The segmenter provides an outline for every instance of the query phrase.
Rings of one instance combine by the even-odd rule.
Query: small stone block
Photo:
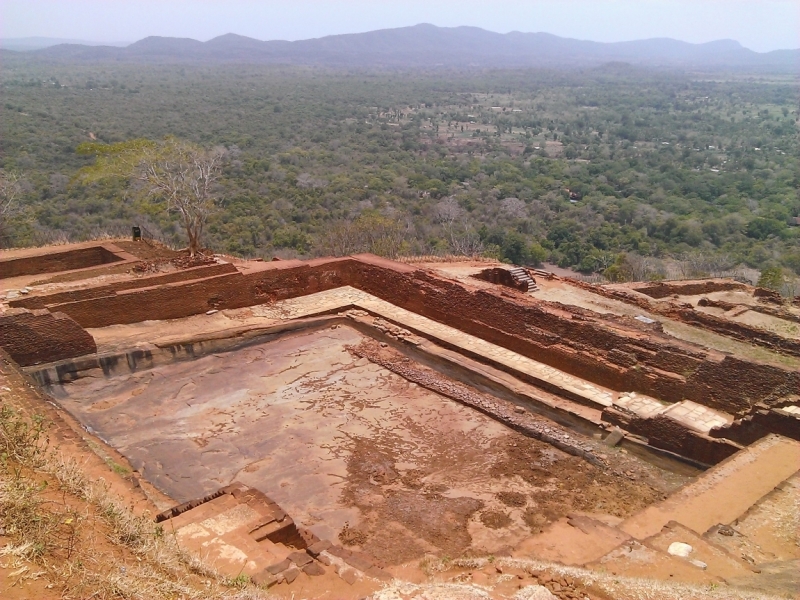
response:
[[[265,569],[271,574],[275,575],[287,569],[291,566],[291,561],[287,558],[280,562],[269,566]]]
[[[301,571],[294,566],[283,573],[283,577],[287,584],[291,584],[297,578]]]
[[[307,546],[310,546],[319,542],[320,540],[314,533],[307,529],[303,528],[298,530],[300,535],[306,543]]]
[[[298,567],[302,567],[308,564],[313,561],[312,557],[305,552],[293,552],[286,558],[296,564]]]
[[[320,554],[315,558],[324,565],[329,566],[331,565],[331,561],[329,557],[324,554]]]
[[[350,585],[353,585],[357,580],[357,576],[355,572],[351,569],[343,569],[339,574],[342,579]]]
[[[321,540],[309,546],[306,550],[307,553],[316,558],[320,553],[326,550],[331,547],[331,543],[325,540]]]
[[[251,527],[249,532],[252,533],[256,532],[259,529],[275,521],[274,517],[268,516],[270,517],[265,517],[261,519]]]
[[[251,577],[253,583],[258,586],[265,588],[269,588],[276,584],[278,580],[274,574],[270,573],[268,569],[264,569],[264,570],[257,574]]]
[[[344,559],[348,558],[351,554],[351,552],[339,546],[334,545],[329,548],[327,552],[336,557]]]
[[[268,508],[275,520],[279,521],[283,521],[286,517],[287,513],[277,505],[268,505],[267,509]]]
[[[325,574],[325,570],[317,561],[313,561],[303,567],[303,572],[310,576],[320,576]]]
[[[616,428],[603,440],[603,444],[610,447],[614,447],[618,445],[624,437],[624,433],[620,428]]]
[[[349,565],[361,571],[365,572],[369,569],[374,566],[372,561],[363,558],[355,555],[352,555],[344,559]]]

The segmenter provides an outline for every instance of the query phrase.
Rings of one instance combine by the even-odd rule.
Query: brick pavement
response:
[[[724,426],[733,422],[733,417],[727,414],[690,401],[686,400],[671,406],[664,411],[663,414],[685,425],[692,430],[702,433],[708,433],[712,428]]]

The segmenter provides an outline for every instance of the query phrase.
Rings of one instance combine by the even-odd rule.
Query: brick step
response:
[[[579,566],[598,560],[632,538],[618,529],[586,515],[572,514],[551,524],[538,534],[522,542],[513,552],[513,557],[534,557],[538,559],[562,563],[566,565]]]
[[[777,487],[796,473],[800,467],[800,442],[774,434],[770,434],[706,471],[696,479],[662,502],[652,505],[627,519],[618,527],[633,537],[642,540],[655,535],[670,521],[675,521],[699,534],[703,534],[716,524],[730,524]],[[725,498],[726,502],[718,502],[718,498]]]
[[[735,556],[725,549],[677,522],[671,521],[664,526],[660,532],[643,540],[628,539],[602,557],[586,565],[589,568],[617,572],[625,572],[628,576],[647,577],[655,568],[668,573],[677,581],[697,583],[710,583],[723,582],[730,578],[739,578],[753,575],[755,569],[743,560]],[[691,546],[691,552],[685,557],[670,554],[669,550],[672,544],[677,542]]]
[[[527,270],[521,267],[515,267],[508,270],[514,280],[518,283],[526,284],[526,292],[536,291],[538,288],[535,281]]]
[[[350,585],[361,579],[370,578],[387,582],[393,577],[383,569],[384,565],[366,554],[347,550],[320,539],[310,530],[298,527],[294,520],[276,503],[259,491],[239,483],[234,483],[204,497],[179,505],[158,515],[157,520],[175,534],[185,548],[211,560],[222,573],[232,576],[247,574],[258,586],[269,587],[281,583],[291,585],[301,573],[311,577],[320,577],[332,570]]]
[[[688,557],[682,560],[697,561],[705,565],[705,569],[712,575],[726,579],[736,577],[748,576],[754,572],[753,567],[740,558],[736,557],[725,549],[677,522],[671,521],[657,534],[643,541],[645,545],[668,554],[670,544],[677,542],[688,544],[693,548]],[[704,568],[696,562],[690,564],[698,568]]]

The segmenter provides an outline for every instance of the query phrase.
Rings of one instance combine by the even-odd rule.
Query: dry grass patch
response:
[[[22,585],[27,580],[45,580],[54,597],[111,599],[116,598],[149,600],[184,598],[259,600],[269,596],[242,578],[227,579],[181,548],[176,539],[147,515],[138,516],[118,498],[111,495],[105,482],[88,479],[80,464],[53,451],[48,436],[48,425],[42,417],[30,417],[4,403],[0,409],[0,526],[7,542],[0,550],[0,566],[11,571],[7,585]]]

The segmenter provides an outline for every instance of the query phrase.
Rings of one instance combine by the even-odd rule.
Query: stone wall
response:
[[[0,316],[0,345],[18,365],[24,366],[57,361],[93,353],[97,351],[94,339],[80,325],[63,313],[58,312],[52,313],[46,310],[29,311],[24,309],[11,309]]]
[[[245,272],[222,275],[199,280],[117,292],[114,296],[54,305],[51,310],[63,311],[84,327],[97,327],[155,319],[174,319],[215,309],[240,308],[350,285],[396,305],[477,336],[587,380],[616,390],[639,392],[673,402],[688,399],[741,417],[749,413],[758,401],[772,407],[800,388],[800,372],[708,353],[701,348],[664,335],[594,316],[568,306],[533,300],[513,290],[470,290],[459,283],[410,266],[366,255],[347,258],[263,263]]]
[[[751,286],[729,279],[706,279],[704,280],[692,280],[649,282],[626,284],[627,288],[654,298],[659,299],[674,295],[687,296],[707,294],[712,292],[736,290],[752,290]]]
[[[776,433],[800,441],[800,415],[777,409],[768,410],[760,408],[753,413],[724,427],[712,429],[709,433],[710,437],[730,439],[742,445],[748,445],[771,433]]]
[[[713,332],[730,338],[768,348],[777,352],[800,357],[800,340],[789,338],[762,328],[752,326],[686,307],[677,307],[673,306],[668,309],[661,310],[660,314]]]
[[[614,408],[606,408],[603,412],[602,417],[605,422],[618,426],[630,433],[646,438],[651,446],[689,458],[705,465],[714,465],[726,459],[742,449],[740,445],[724,439],[715,439],[697,432],[692,431],[682,424],[664,415],[658,415],[652,418],[642,418]]]
[[[100,245],[47,254],[0,260],[0,279],[26,275],[35,275],[87,268],[135,258],[122,250],[110,245]]]
[[[721,335],[790,355],[800,356],[800,341],[790,339],[763,329],[695,310],[690,304],[660,303],[652,302],[627,290],[566,279],[569,284],[599,295],[637,306],[646,311],[705,329]],[[726,280],[711,280],[722,282],[718,285],[729,283],[748,290],[753,289],[749,286]],[[699,283],[695,282],[697,294],[707,293],[701,290]],[[784,318],[784,316],[762,310],[763,312]],[[708,305],[713,305],[712,301],[702,299]],[[711,291],[718,291],[712,284]],[[762,288],[755,288],[756,292]]]
[[[490,290],[470,291],[456,282],[439,278],[425,271],[401,272],[359,257],[350,264],[352,285],[394,304],[457,328],[590,381],[621,391],[636,391],[673,402],[688,399],[736,415],[748,414],[756,402],[775,403],[800,388],[800,373],[732,357],[716,358],[698,347],[680,342],[666,336],[586,317],[581,311],[571,312],[569,307],[540,301],[534,303],[524,296]],[[636,359],[635,364],[623,365],[612,353],[614,349]]]
[[[744,309],[764,314],[785,320],[800,323],[800,315],[794,313],[782,306],[772,306],[761,303],[752,305],[747,303],[747,305],[704,297],[698,300],[698,306],[703,307],[713,307],[728,311],[735,309]]]
[[[137,279],[131,279],[110,284],[91,287],[44,295],[31,295],[9,301],[9,306],[32,309],[39,309],[51,305],[61,304],[111,296],[120,291],[138,289],[171,283],[194,280],[232,273],[237,273],[236,267],[230,263],[221,263],[190,268],[176,271],[169,273],[147,276]]]
[[[173,319],[206,312],[210,310],[231,309],[261,304],[335,288],[349,284],[343,265],[347,259],[331,259],[319,261],[283,261],[263,263],[261,267],[245,274],[238,272],[184,282],[177,282],[138,289],[121,290],[111,296],[53,305],[52,309],[61,311],[69,315],[84,327],[91,328],[153,320]]]

